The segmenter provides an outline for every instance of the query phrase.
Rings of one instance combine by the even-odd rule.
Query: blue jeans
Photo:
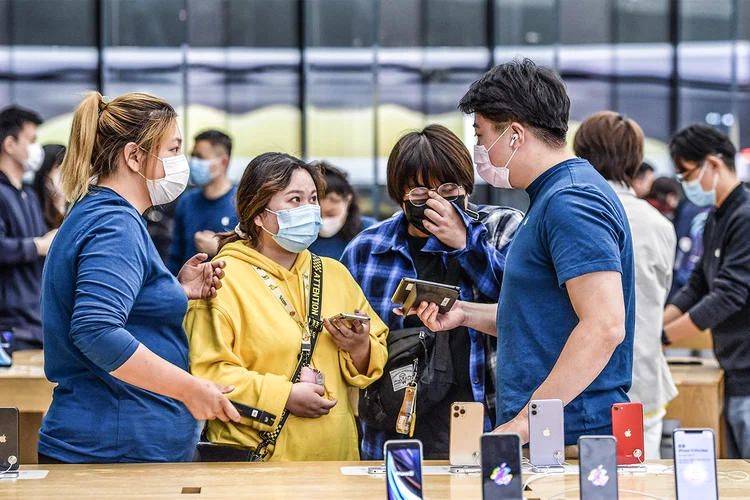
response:
[[[725,420],[727,425],[726,434],[726,444],[727,458],[734,459],[750,459],[750,396],[727,396],[725,400]]]

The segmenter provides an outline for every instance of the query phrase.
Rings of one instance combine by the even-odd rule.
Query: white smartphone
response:
[[[565,459],[564,432],[564,416],[562,400],[557,399],[548,400],[532,400],[529,404],[529,437],[530,462],[535,466],[555,466],[562,465]]]
[[[362,315],[351,314],[343,313],[339,313],[335,318],[335,319],[346,320],[350,321],[357,320],[365,322],[366,321],[370,321],[370,317]]]
[[[676,429],[673,433],[673,443],[675,472],[676,494],[677,500],[718,500],[718,490],[716,469],[715,440],[713,431],[709,429]]]

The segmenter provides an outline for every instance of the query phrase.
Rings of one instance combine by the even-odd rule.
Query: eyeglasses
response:
[[[416,187],[411,190],[410,191],[407,196],[412,205],[419,207],[425,205],[429,199],[429,192],[433,191],[446,200],[450,202],[455,201],[460,195],[462,187],[454,183],[445,183],[436,188]]]
[[[706,166],[707,159],[705,159],[695,167],[691,169],[686,170],[680,173],[676,173],[675,178],[680,182],[685,182],[692,174],[694,172]],[[711,155],[717,158],[721,158],[724,156],[720,153],[716,153],[716,154]]]

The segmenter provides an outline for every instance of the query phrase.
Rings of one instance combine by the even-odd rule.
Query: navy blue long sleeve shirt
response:
[[[147,232],[145,221],[135,208],[113,191],[105,188],[93,188],[91,193],[73,207],[54,240],[44,272],[42,290],[42,307],[45,347],[45,372],[49,380],[58,384],[54,391],[53,400],[40,431],[39,452],[62,461],[75,463],[170,462],[190,460],[196,444],[196,422],[182,403],[123,382],[110,375],[131,357],[140,344],[181,369],[188,371],[188,342],[182,324],[187,307],[187,298],[181,286],[165,267]]]
[[[38,255],[33,239],[45,235],[47,229],[37,196],[30,186],[23,186],[20,190],[13,186],[6,175],[0,171],[0,326],[14,328],[16,338],[27,341],[42,342],[42,326],[40,308],[40,292],[44,259]]]

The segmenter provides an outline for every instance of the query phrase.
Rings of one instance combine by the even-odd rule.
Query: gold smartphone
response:
[[[451,466],[480,466],[480,442],[484,429],[484,404],[475,402],[455,402],[451,405],[449,458]]]

